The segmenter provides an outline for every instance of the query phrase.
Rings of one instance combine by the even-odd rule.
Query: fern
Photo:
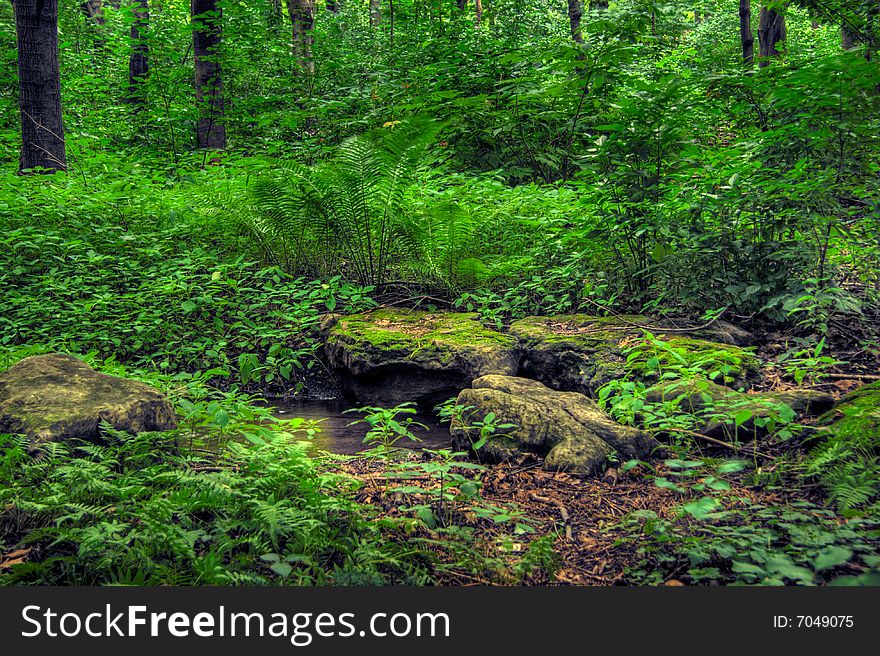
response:
[[[391,271],[412,273],[421,280],[439,281],[452,287],[460,281],[477,279],[487,274],[488,268],[472,253],[474,222],[470,215],[452,202],[439,203],[420,212],[412,212],[407,201],[427,147],[436,137],[438,126],[426,120],[411,120],[353,137],[341,143],[332,159],[311,168],[288,162],[275,162],[242,194],[223,192],[200,200],[209,207],[204,213],[219,218],[249,239],[266,259],[295,274],[322,277],[340,274],[366,285],[378,285],[388,280]]]

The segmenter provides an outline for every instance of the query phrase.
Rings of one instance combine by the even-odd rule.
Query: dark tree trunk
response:
[[[314,63],[312,55],[314,16],[314,7],[311,0],[288,0],[288,10],[292,28],[292,48],[301,75],[310,78],[314,73]]]
[[[40,167],[51,171],[66,170],[66,156],[62,116],[58,51],[58,0],[15,0],[14,4],[18,50],[18,64],[22,144],[20,167],[22,171]]]
[[[145,99],[143,84],[149,73],[149,48],[145,33],[149,23],[149,11],[148,0],[134,0],[134,7],[133,20],[130,31],[131,51],[129,62],[129,76],[128,101],[139,108],[143,106]]]
[[[844,50],[849,50],[854,48],[859,43],[858,35],[851,30],[845,25],[841,25],[841,45]]]
[[[193,47],[195,66],[195,81],[196,97],[199,113],[197,129],[197,144],[199,148],[222,150],[226,148],[225,111],[221,66],[219,60],[219,48],[221,41],[222,11],[218,6],[216,0],[191,0],[191,14],[194,27],[193,34]]]
[[[482,23],[483,8],[482,4],[482,0],[475,0],[475,23],[476,27],[480,27]]]
[[[751,26],[751,0],[740,0],[739,7],[739,11],[740,33],[743,61],[747,67],[752,68],[754,59],[754,38]]]
[[[457,0],[458,9],[462,12],[466,11],[467,5],[467,0]]]
[[[81,3],[81,7],[86,16],[87,16],[99,25],[104,25],[106,22],[103,13],[103,5],[102,0],[87,0]]]
[[[580,0],[568,0],[568,12],[570,24],[570,29],[572,38],[576,43],[581,44],[584,42],[581,32],[582,9]]]
[[[781,41],[785,41],[786,37],[786,28],[784,15],[777,12],[766,7],[762,7],[760,13],[758,33],[759,39],[759,54],[761,58],[758,66],[763,67],[769,65],[768,58],[779,55],[776,45]]]
[[[337,13],[339,9],[339,4],[338,0],[327,0],[325,5],[327,10],[332,13]]]

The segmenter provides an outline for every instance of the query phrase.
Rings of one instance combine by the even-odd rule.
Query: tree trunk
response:
[[[583,44],[583,38],[581,32],[582,9],[580,0],[568,0],[568,12],[570,23],[570,28],[572,39],[578,44]]]
[[[377,27],[381,22],[381,9],[380,0],[370,0],[369,4],[370,22],[371,27]]]
[[[482,0],[475,0],[475,24],[477,28],[481,27],[482,21],[483,9],[482,4]]]
[[[197,129],[197,144],[199,148],[222,150],[226,148],[225,111],[221,66],[218,59],[221,40],[222,10],[218,6],[216,0],[191,0],[191,13],[193,25],[193,47],[195,67],[195,81],[196,97],[199,114]]]
[[[339,9],[339,4],[338,0],[326,0],[325,6],[328,11],[332,13],[337,13]]]
[[[747,67],[752,68],[754,59],[754,38],[751,26],[751,0],[740,0],[739,7],[740,35],[743,61]]]
[[[310,78],[314,73],[314,63],[312,55],[314,16],[314,7],[311,0],[288,0],[288,10],[292,28],[292,42],[293,52],[301,75]]]
[[[87,0],[81,3],[81,7],[86,16],[87,16],[99,25],[104,25],[106,21],[103,14],[103,7],[102,0]]]
[[[129,74],[128,101],[139,108],[143,106],[145,99],[142,85],[149,73],[149,47],[145,34],[149,20],[149,11],[148,0],[134,0],[134,7],[133,20],[130,31],[131,47],[131,52],[129,60]]]
[[[859,40],[857,34],[850,30],[846,25],[841,25],[841,47],[845,50],[851,50],[857,45]]]
[[[780,53],[776,48],[777,43],[786,39],[786,28],[784,15],[777,12],[766,7],[762,7],[760,13],[758,33],[759,39],[759,54],[761,58],[758,66],[763,67],[769,65],[768,57],[776,56]]]
[[[62,116],[58,51],[58,0],[15,0],[14,6],[18,49],[18,64],[22,145],[20,164],[20,171],[41,167],[52,172],[67,169]]]
[[[467,5],[467,0],[457,0],[457,4],[460,11],[462,12],[466,11]]]

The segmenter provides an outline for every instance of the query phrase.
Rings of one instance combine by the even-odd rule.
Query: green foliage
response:
[[[68,217],[57,227],[28,226],[16,218],[0,238],[0,328],[0,350],[87,352],[93,350],[103,359],[112,356],[139,367],[165,371],[214,371],[233,373],[235,383],[295,388],[299,370],[314,366],[320,316],[331,308],[351,312],[370,307],[369,289],[355,286],[336,277],[323,281],[294,278],[279,269],[260,266],[241,257],[225,256],[194,237],[192,224],[153,229],[138,222],[130,225],[94,224],[96,217]],[[59,189],[51,182],[46,190]]]
[[[228,450],[209,455],[179,450],[166,434],[144,434],[134,437],[108,429],[106,445],[50,443],[38,457],[28,455],[21,440],[5,435],[0,472],[3,476],[0,497],[4,509],[0,517],[0,545],[24,544],[32,553],[28,561],[5,570],[0,580],[4,584],[28,583],[93,585],[98,584],[328,584],[357,572],[387,583],[426,583],[432,576],[427,561],[393,533],[399,529],[386,522],[372,521],[367,510],[346,499],[346,479],[321,473],[291,436],[281,433],[257,446],[245,447],[231,442]]]
[[[652,510],[636,511],[623,524],[627,539],[639,543],[640,563],[628,569],[627,578],[631,584],[661,584],[671,577],[692,584],[779,585],[860,584],[849,572],[869,570],[875,566],[880,526],[876,519],[864,518],[841,522],[834,512],[807,501],[796,501],[774,506],[758,503],[747,497],[735,497],[726,479],[747,467],[743,461],[724,461],[708,473],[709,463],[702,461],[666,460],[664,477],[654,476],[655,486],[668,489],[682,499],[674,513],[661,515]]]

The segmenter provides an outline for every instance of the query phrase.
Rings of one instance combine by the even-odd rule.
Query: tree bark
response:
[[[103,14],[103,5],[102,0],[86,0],[80,4],[84,13],[98,25],[104,25],[106,21]]]
[[[195,67],[195,80],[196,98],[199,114],[197,129],[197,144],[199,148],[222,150],[226,148],[225,112],[221,66],[218,58],[221,40],[222,10],[217,5],[216,0],[191,0],[191,14],[194,27],[193,34],[193,47]]]
[[[300,74],[308,78],[314,75],[314,63],[312,55],[314,16],[314,7],[311,0],[288,0],[288,10],[292,28],[292,42],[293,54],[296,59]]]
[[[758,66],[763,67],[769,65],[768,58],[779,54],[776,45],[781,41],[785,41],[786,37],[786,28],[784,15],[777,12],[766,7],[762,7],[760,13],[758,33],[759,39],[759,54],[761,58]]]
[[[58,50],[58,0],[15,0],[14,6],[18,51],[18,64],[22,145],[20,160],[20,172],[40,167],[52,172],[67,169],[62,115]]]
[[[369,4],[370,22],[371,27],[377,27],[381,22],[381,7],[380,0],[370,0]]]
[[[475,23],[476,27],[481,28],[483,11],[482,0],[475,0]]]
[[[845,25],[841,25],[841,47],[845,50],[852,50],[859,42],[858,36]]]
[[[754,60],[754,37],[751,26],[751,0],[740,0],[739,7],[740,35],[743,61],[747,67],[752,68]]]
[[[582,9],[580,0],[568,0],[568,11],[571,35],[574,42],[578,44],[583,44],[584,41],[581,32]]]
[[[129,74],[128,101],[139,108],[143,106],[145,99],[143,89],[143,83],[149,73],[149,47],[145,34],[149,20],[149,11],[148,0],[134,0],[133,20],[130,31],[131,47],[131,52],[129,60]]]

